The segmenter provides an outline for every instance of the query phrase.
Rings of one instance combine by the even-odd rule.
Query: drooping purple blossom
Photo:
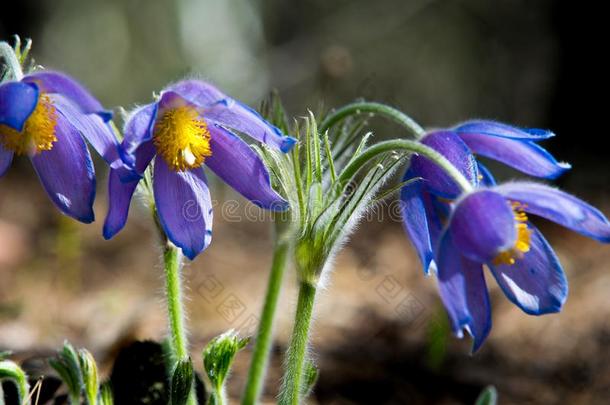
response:
[[[136,110],[125,125],[124,133],[125,137],[121,145],[125,162],[134,168],[131,172],[123,167],[111,170],[109,185],[109,210],[104,227],[104,238],[111,238],[124,227],[127,219],[130,202],[137,185],[147,167],[154,161],[153,188],[155,203],[160,223],[168,237],[191,260],[210,244],[212,232],[212,202],[203,168],[204,164],[229,185],[245,197],[262,208],[278,211],[286,210],[289,204],[272,189],[268,171],[258,154],[234,132],[239,132],[267,145],[285,152],[291,149],[296,140],[283,134],[252,109],[229,97],[210,84],[197,80],[185,80],[169,86],[161,94],[159,100]]]
[[[112,116],[87,90],[73,79],[59,72],[41,71],[26,75],[20,80],[0,84],[0,177],[10,168],[14,155],[26,155],[30,158],[44,188],[55,205],[65,214],[85,223],[91,222],[95,219],[92,206],[95,196],[95,175],[92,160],[85,142],[86,139],[106,161],[110,165],[118,168],[123,165],[119,155],[118,143],[108,122]]]
[[[552,248],[540,232],[529,220],[528,215],[540,216],[600,242],[610,243],[610,223],[600,211],[578,198],[546,185],[528,182],[512,182],[489,188],[480,189],[460,197],[456,202],[448,221],[439,238],[439,245],[435,252],[440,294],[451,320],[453,331],[461,338],[464,329],[474,338],[473,351],[478,350],[488,335],[491,328],[491,311],[487,289],[483,273],[483,265],[487,265],[507,298],[529,315],[540,315],[560,311],[567,297],[568,284],[560,263]]]
[[[488,170],[476,159],[475,155],[483,156],[500,162],[531,176],[549,179],[555,179],[571,167],[567,164],[556,161],[546,150],[536,143],[554,136],[552,132],[539,129],[523,129],[492,121],[476,120],[463,123],[453,128],[431,131],[422,139],[422,143],[436,150],[448,159],[474,186],[494,186],[495,180]],[[438,167],[424,157],[414,156],[404,176],[404,181],[415,178],[422,180],[408,183],[401,191],[401,206],[403,214],[403,225],[417,251],[425,272],[434,267],[434,249],[438,242],[438,237],[449,212],[449,203],[461,194],[458,185]]]

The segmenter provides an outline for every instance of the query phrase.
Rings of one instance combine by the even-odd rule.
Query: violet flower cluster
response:
[[[109,185],[109,207],[103,230],[104,238],[112,238],[125,226],[133,194],[150,167],[154,205],[160,227],[171,243],[180,248],[186,257],[193,259],[210,244],[212,236],[212,202],[204,165],[235,190],[259,207],[274,211],[289,210],[289,203],[272,188],[269,171],[260,156],[239,134],[285,154],[297,143],[250,108],[226,95],[210,84],[200,80],[186,80],[167,86],[154,102],[135,109],[124,124],[124,139],[119,139],[111,124],[112,114],[77,81],[59,72],[39,71],[0,84],[0,176],[5,174],[15,156],[24,155],[30,159],[47,194],[61,212],[84,223],[94,221],[93,203],[96,189],[95,169],[86,143],[93,147],[110,168]],[[521,181],[497,185],[493,176],[477,159],[478,155],[501,162],[527,175],[544,179],[555,179],[571,167],[559,161],[537,144],[555,134],[541,129],[523,129],[496,122],[479,120],[465,122],[453,128],[430,131],[420,142],[445,157],[472,186],[472,190],[464,190],[438,163],[423,156],[413,156],[404,177],[406,182],[400,193],[404,226],[419,256],[425,273],[435,272],[438,277],[440,295],[450,317],[454,332],[461,337],[464,329],[474,337],[473,351],[481,346],[491,330],[491,311],[483,267],[488,267],[509,300],[528,314],[538,315],[560,311],[568,294],[567,280],[555,253],[540,231],[532,224],[530,216],[540,216],[581,234],[605,243],[610,242],[610,224],[602,213],[582,200],[544,184]]]
[[[210,244],[212,232],[212,202],[203,168],[204,164],[229,185],[255,204],[265,209],[280,211],[288,209],[288,203],[271,188],[268,171],[258,154],[233,131],[239,132],[282,152],[290,151],[296,140],[284,135],[252,109],[227,96],[211,85],[200,80],[187,80],[171,85],[161,93],[159,100],[135,110],[126,122],[123,141],[119,142],[109,123],[112,116],[84,87],[71,78],[59,72],[43,71],[26,75],[22,80],[3,83],[0,87],[0,177],[7,171],[15,155],[28,155],[49,197],[62,212],[84,223],[94,221],[93,203],[96,191],[95,171],[86,141],[100,154],[110,167],[109,190],[109,209],[104,226],[104,237],[109,239],[121,230],[126,222],[131,198],[146,169],[154,158],[154,200],[161,226],[171,242],[178,246],[188,258],[193,259]]]
[[[540,315],[560,311],[567,298],[568,284],[559,260],[546,239],[530,220],[530,216],[539,216],[586,236],[605,243],[610,243],[610,223],[600,211],[580,199],[544,184],[522,181],[497,185],[492,175],[474,156],[479,155],[501,162],[528,175],[553,180],[571,167],[567,164],[558,162],[536,143],[554,136],[551,132],[538,129],[522,129],[491,121],[470,121],[451,129],[430,132],[421,141],[445,156],[471,183],[474,190],[466,193],[434,164],[422,157],[414,157],[404,179],[418,178],[401,189],[401,203],[404,227],[418,253],[426,274],[434,269],[438,276],[440,295],[450,317],[454,333],[461,338],[464,329],[474,338],[473,351],[478,350],[490,332],[492,322],[489,297],[482,267],[487,266],[508,299],[529,315]]]

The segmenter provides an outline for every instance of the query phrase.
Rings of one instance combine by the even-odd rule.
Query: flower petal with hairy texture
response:
[[[415,248],[422,264],[425,274],[429,274],[431,266],[435,266],[433,263],[434,258],[433,249],[435,242],[432,236],[433,232],[438,232],[440,225],[438,218],[433,218],[433,209],[426,200],[430,198],[423,190],[425,186],[424,181],[420,179],[409,183],[402,187],[400,194],[400,204],[403,226]],[[410,170],[405,173],[403,181],[415,178]]]
[[[204,118],[214,123],[242,133],[268,145],[279,149],[284,152],[288,152],[296,144],[296,139],[284,135],[279,129],[268,122],[256,111],[223,93],[211,84],[198,80],[185,80],[169,86],[167,90],[177,93],[191,103],[203,108],[202,113]]]
[[[586,236],[602,242],[610,243],[610,224],[607,218],[597,209],[576,197],[549,186],[531,182],[512,182],[497,186],[494,190],[511,200],[518,202],[523,205],[522,209],[528,213],[543,217]]]
[[[112,113],[104,109],[100,102],[86,89],[80,84],[69,76],[59,72],[45,70],[29,74],[23,78],[23,82],[34,83],[40,88],[41,92],[54,94],[52,93],[60,94],[71,100],[84,114],[99,114],[105,122],[109,121],[112,117]]]
[[[93,147],[109,165],[116,164],[117,161],[121,161],[119,153],[119,144],[117,139],[109,125],[97,114],[83,114],[74,103],[65,97],[59,94],[51,94],[50,97],[57,109],[73,126],[79,130],[81,134]]]
[[[451,235],[446,233],[442,238],[437,259],[438,269],[439,293],[451,320],[452,328],[455,334],[459,337],[463,336],[462,330],[465,329],[474,339],[472,351],[476,352],[481,346],[491,330],[491,311],[488,293],[481,264],[470,260],[462,256],[451,241]]]
[[[125,153],[124,159],[135,165],[135,155],[138,148],[143,144],[152,140],[155,121],[159,108],[158,103],[152,103],[141,107],[134,111],[127,120],[124,129],[124,137],[121,146]]]
[[[462,254],[473,260],[483,263],[491,261],[499,253],[512,247],[516,240],[515,216],[507,200],[501,195],[490,190],[482,189],[466,196],[458,202],[453,213],[449,227],[449,231],[457,247]]]
[[[43,186],[51,199],[60,210],[67,215],[87,224],[94,220],[93,203],[95,196],[95,175],[92,160],[86,145],[78,129],[71,124],[63,114],[57,114],[56,135],[57,139],[51,150],[40,152],[31,158],[34,167],[40,179]]]
[[[569,164],[556,161],[554,157],[544,149],[532,142],[493,136],[481,133],[461,133],[460,137],[474,153],[499,161],[524,173],[533,176],[550,179],[555,179],[571,168]]]
[[[105,221],[103,231],[103,235],[105,239],[110,239],[120,231],[124,226],[127,220],[131,199],[140,180],[139,178],[132,181],[126,182],[121,177],[120,170],[110,170],[108,190],[109,194],[108,212]],[[153,143],[150,141],[140,147],[136,154],[136,169],[142,173],[155,155],[155,149]]]
[[[10,82],[0,85],[0,123],[8,126],[18,131],[22,131],[26,121],[35,109],[38,102],[39,92],[35,85],[18,82]]]
[[[530,315],[538,315],[559,312],[566,300],[568,291],[568,283],[559,261],[551,247],[542,235],[532,224],[527,224],[531,231],[530,251],[524,254],[523,258],[518,260],[512,265],[489,265],[490,269],[507,297],[517,306]]]
[[[163,228],[169,239],[180,248],[185,256],[192,260],[210,244],[212,235],[212,204],[206,178],[201,168],[186,171],[174,172],[168,167],[163,158],[156,158],[154,169],[154,195],[160,221]]]
[[[3,176],[11,165],[14,153],[10,150],[5,149],[0,142],[0,177]]]
[[[219,127],[209,127],[211,138],[210,144],[212,155],[205,160],[205,164],[226,183],[256,205],[262,208],[274,211],[284,211],[289,208],[288,202],[275,192],[271,186],[269,173],[265,165],[257,153],[239,137]]]
[[[108,210],[103,229],[103,236],[106,240],[110,239],[123,229],[127,220],[131,199],[140,180],[136,180],[131,182],[121,182],[119,174],[116,170],[111,170],[109,175],[108,194]]]
[[[537,141],[547,139],[556,135],[553,132],[546,130],[534,128],[530,129],[520,128],[494,121],[486,120],[471,120],[458,125],[453,129],[461,135],[467,133],[476,133],[484,135],[508,138],[526,140]]]
[[[166,90],[177,93],[191,103],[203,107],[209,107],[222,100],[229,98],[229,97],[214,86],[209,83],[195,79],[190,79],[178,82],[167,87]]]
[[[430,133],[423,138],[421,142],[442,154],[446,158],[473,184],[478,184],[476,166],[476,162],[473,155],[466,145],[454,132],[448,131],[438,131]],[[410,169],[415,176],[425,178],[427,189],[433,193],[445,198],[455,198],[460,194],[461,190],[454,180],[435,164],[421,156],[414,156],[411,160],[411,164]]]

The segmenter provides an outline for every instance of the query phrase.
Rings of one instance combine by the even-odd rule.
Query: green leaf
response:
[[[481,393],[477,399],[475,405],[497,405],[497,391],[494,386],[490,385],[485,388]]]
[[[188,359],[180,360],[176,365],[172,374],[170,392],[170,405],[186,405],[193,386],[194,374],[192,363],[190,358]]]

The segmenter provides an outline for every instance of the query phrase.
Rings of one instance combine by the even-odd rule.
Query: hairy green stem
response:
[[[292,335],[286,361],[282,388],[279,399],[279,405],[299,405],[303,388],[303,373],[306,360],[309,335],[316,292],[316,288],[312,285],[306,282],[301,282],[299,291],[297,307]]]
[[[183,298],[180,273],[182,269],[182,255],[177,247],[167,242],[164,248],[164,266],[166,282],[166,295],[169,325],[170,339],[170,347],[172,356],[170,369],[173,369],[179,360],[185,360],[189,358],[188,343],[185,325],[185,312],[183,304]],[[193,389],[186,404],[193,405],[197,404]]]
[[[401,139],[394,139],[375,144],[365,150],[345,167],[338,180],[340,184],[347,184],[360,168],[377,156],[384,153],[401,150],[411,152],[422,156],[431,161],[447,173],[459,186],[463,191],[468,192],[474,189],[472,185],[452,163],[448,161],[445,157],[435,150],[417,141]]]
[[[4,42],[0,42],[0,58],[2,58],[6,64],[10,73],[11,73],[13,78],[18,81],[23,78],[23,73],[22,69],[21,64],[14,50],[8,43]]]
[[[425,130],[411,118],[402,112],[394,108],[384,104],[375,102],[354,102],[330,113],[319,126],[319,132],[323,133],[340,121],[352,115],[367,113],[371,113],[381,115],[388,118],[409,130],[417,139],[421,138],[425,134]]]
[[[226,394],[224,386],[220,386],[215,388],[210,395],[208,402],[208,405],[224,405],[227,403],[226,398]]]
[[[256,339],[248,376],[247,382],[242,401],[242,405],[253,405],[257,403],[262,389],[272,343],[274,319],[283,278],[287,262],[287,258],[290,245],[289,239],[281,233],[277,233],[276,238],[271,271],[269,276],[267,290]]]

